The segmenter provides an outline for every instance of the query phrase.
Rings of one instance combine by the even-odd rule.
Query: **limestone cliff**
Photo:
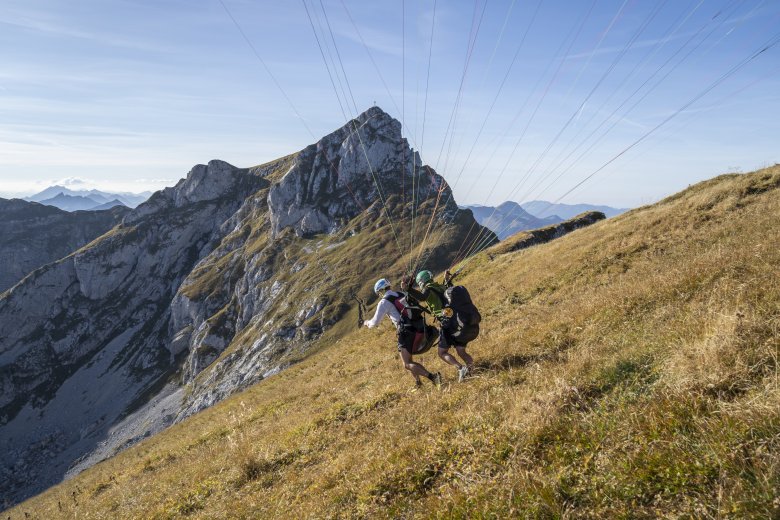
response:
[[[127,208],[118,207],[105,211],[79,211],[71,213],[49,206],[17,199],[0,199],[0,288],[0,292],[5,291],[35,269],[66,256],[104,233],[116,225],[127,212]]]

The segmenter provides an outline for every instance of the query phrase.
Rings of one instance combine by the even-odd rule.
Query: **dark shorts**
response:
[[[398,351],[405,350],[414,355],[421,354],[427,352],[435,341],[436,337],[436,328],[431,326],[423,326],[426,328],[408,327],[401,328],[398,332]]]
[[[442,328],[439,333],[439,349],[446,350],[453,346],[456,347],[465,348],[469,342],[476,338],[479,333],[479,325],[472,325],[463,330],[459,335],[463,338],[454,337],[452,332]]]
[[[458,347],[465,347],[466,344],[461,343],[456,340],[452,337],[450,333],[444,330],[440,330],[439,335],[439,349],[446,350],[453,346]]]
[[[397,347],[399,352],[403,349],[408,351],[412,354],[414,342],[417,333],[414,329],[410,328],[400,328],[397,335],[398,343]]]

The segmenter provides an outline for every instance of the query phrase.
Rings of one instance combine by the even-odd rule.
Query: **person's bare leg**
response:
[[[455,357],[450,354],[448,349],[438,348],[438,354],[441,359],[447,363],[455,367],[456,367],[459,371],[462,367]]]
[[[465,346],[455,346],[458,356],[464,361],[470,372],[473,368],[473,363],[474,363],[473,359],[467,352]]]
[[[418,363],[412,361],[412,354],[405,349],[400,349],[400,356],[405,369],[409,370],[414,377],[416,381],[419,381],[419,378],[422,377],[430,378],[430,373],[425,367]]]

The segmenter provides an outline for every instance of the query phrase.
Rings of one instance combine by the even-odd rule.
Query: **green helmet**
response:
[[[427,270],[423,270],[417,274],[416,279],[416,283],[421,286],[426,284],[432,281],[433,277],[432,273]]]

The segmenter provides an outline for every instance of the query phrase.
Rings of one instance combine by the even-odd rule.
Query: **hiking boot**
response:
[[[469,371],[468,366],[464,365],[458,370],[458,382],[463,382],[468,374],[469,374]]]
[[[442,382],[442,378],[440,372],[436,372],[433,376],[432,381],[437,388],[441,387]]]

